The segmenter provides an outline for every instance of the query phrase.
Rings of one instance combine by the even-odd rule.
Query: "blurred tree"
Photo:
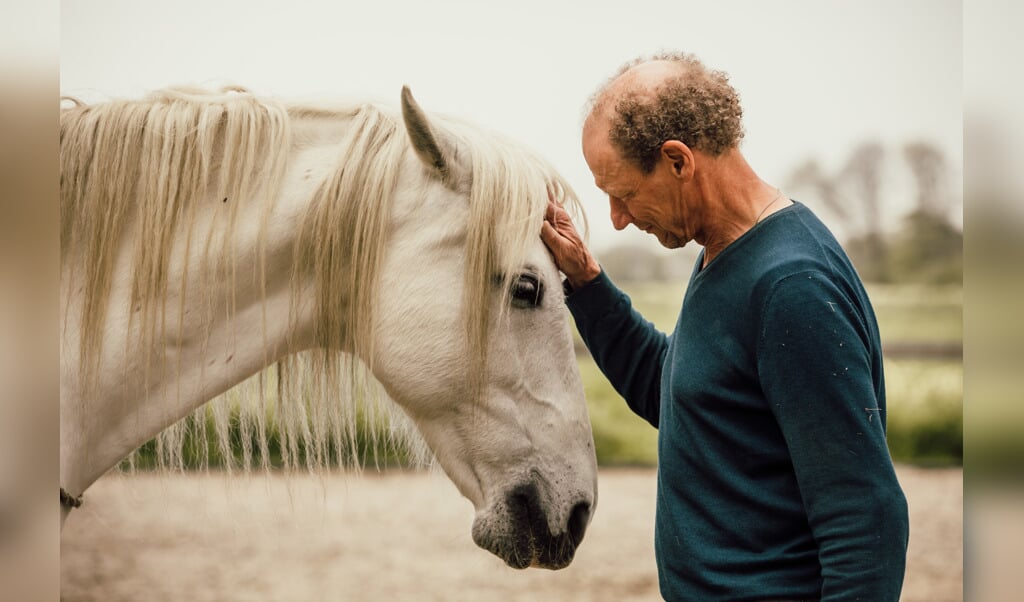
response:
[[[835,180],[824,171],[816,159],[809,159],[797,167],[790,175],[786,185],[788,189],[800,189],[809,190],[823,206],[841,220],[848,220],[849,214],[845,205],[840,201],[838,189]]]
[[[963,283],[963,235],[944,217],[936,213],[931,209],[919,208],[905,217],[903,227],[896,237],[889,254],[889,273],[897,280],[904,282],[918,282],[934,284]]]
[[[839,171],[834,174],[827,173],[816,160],[811,159],[798,166],[789,177],[787,187],[808,189],[824,207],[838,218],[845,228],[847,239],[845,246],[862,277],[870,281],[885,281],[889,279],[887,272],[887,243],[882,224],[880,194],[882,169],[885,158],[884,146],[875,141],[866,141],[854,148]]]
[[[885,283],[893,280],[889,258],[889,244],[880,231],[856,236],[850,237],[843,246],[857,270],[863,281]]]
[[[852,151],[837,177],[841,190],[845,191],[845,195],[859,206],[859,211],[862,221],[860,233],[849,241],[847,250],[856,264],[861,275],[866,280],[883,282],[890,280],[887,271],[887,242],[883,233],[880,203],[881,172],[884,156],[884,149],[879,142],[869,141],[860,144]]]
[[[932,214],[943,218],[947,218],[950,203],[950,199],[945,190],[946,161],[942,151],[930,143],[918,141],[906,144],[904,148],[904,156],[914,177],[917,188],[916,204],[919,211]]]
[[[846,192],[845,196],[860,206],[860,213],[862,217],[862,230],[865,235],[879,234],[882,229],[880,207],[880,176],[884,153],[882,145],[877,142],[871,141],[860,144],[853,150],[837,177],[840,187]]]
[[[851,227],[851,233],[858,236],[873,235],[882,231],[880,206],[881,173],[885,155],[883,146],[875,141],[867,141],[854,148],[840,170],[833,174],[826,172],[815,159],[808,159],[791,172],[786,184],[787,188],[808,190],[831,213]]]
[[[907,215],[890,254],[889,266],[892,273],[898,280],[935,283],[962,283],[963,255],[963,234],[949,221],[949,212],[952,200],[946,189],[947,163],[943,152],[931,143],[918,141],[906,144],[903,149],[904,157],[914,178],[917,189],[916,200],[916,209]]]

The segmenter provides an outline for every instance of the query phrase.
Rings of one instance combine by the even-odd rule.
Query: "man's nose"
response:
[[[632,222],[632,217],[621,200],[615,197],[610,197],[610,213],[613,226],[616,230],[622,230]]]

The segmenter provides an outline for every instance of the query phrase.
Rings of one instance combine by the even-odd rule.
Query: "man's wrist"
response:
[[[576,290],[595,280],[601,274],[601,266],[595,261],[591,261],[584,269],[577,273],[571,274],[566,274],[566,279],[571,287]]]

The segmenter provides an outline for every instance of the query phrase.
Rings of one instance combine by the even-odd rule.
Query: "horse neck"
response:
[[[167,293],[157,314],[160,327],[151,345],[139,345],[141,322],[137,308],[130,307],[131,278],[114,276],[95,383],[84,384],[73,369],[78,361],[77,312],[81,300],[71,291],[74,285],[65,265],[62,353],[61,485],[76,495],[142,444],[205,403],[287,355],[313,346],[313,285],[311,279],[294,273],[296,244],[311,198],[324,175],[337,168],[338,142],[346,124],[340,120],[329,123],[299,123],[285,173],[279,195],[258,199],[222,199],[212,190],[197,203],[190,244],[183,234],[174,244],[167,271]],[[134,236],[128,235],[116,261],[123,274],[131,261]],[[223,214],[232,208],[237,213],[228,233]],[[210,245],[227,244],[225,253],[206,253]],[[343,293],[337,303],[346,303]]]

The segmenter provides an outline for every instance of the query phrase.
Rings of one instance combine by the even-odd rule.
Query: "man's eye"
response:
[[[518,277],[513,287],[511,296],[513,306],[521,308],[539,307],[542,302],[543,298],[543,283],[535,276],[531,274],[525,273]]]

